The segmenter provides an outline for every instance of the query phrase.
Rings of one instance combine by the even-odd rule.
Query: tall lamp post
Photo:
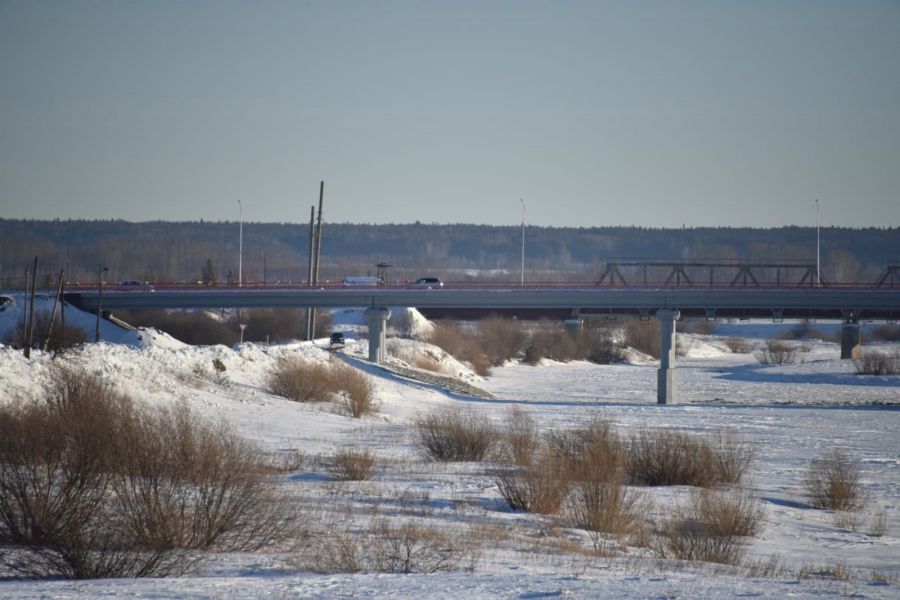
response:
[[[820,236],[819,213],[819,200],[817,199],[815,200],[816,208],[816,222],[817,244],[816,258],[817,280],[817,286],[821,286],[820,261]]]
[[[98,304],[95,337],[95,342],[99,342],[101,339],[100,326],[102,311],[103,274],[105,272],[109,271],[109,267],[101,264],[98,267],[98,283],[99,287],[98,296]]]
[[[239,209],[239,273],[238,271],[239,287],[243,286],[242,285],[242,204],[240,199],[238,199]]]
[[[525,208],[524,199],[519,198],[522,206],[522,225],[521,248],[521,286],[524,286],[525,260]]]

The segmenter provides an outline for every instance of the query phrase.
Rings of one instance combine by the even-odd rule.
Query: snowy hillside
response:
[[[844,595],[871,598],[898,598],[900,586],[900,376],[857,377],[851,362],[839,360],[837,345],[816,341],[806,343],[801,361],[790,365],[759,365],[750,354],[731,354],[718,336],[680,335],[687,356],[678,360],[679,404],[662,407],[655,405],[656,361],[607,365],[543,362],[537,367],[509,363],[483,379],[433,345],[412,339],[389,339],[390,364],[414,368],[425,359],[445,374],[461,378],[491,393],[495,399],[477,399],[404,377],[365,362],[367,342],[351,334],[344,352],[330,353],[324,341],[191,348],[153,330],[128,332],[104,323],[103,341],[54,358],[38,351],[27,361],[20,351],[0,346],[0,402],[34,400],[55,361],[83,367],[143,402],[166,407],[182,400],[203,417],[228,420],[240,434],[271,452],[306,456],[299,470],[282,476],[281,484],[301,501],[315,506],[324,521],[364,523],[376,517],[420,522],[452,530],[478,532],[477,558],[471,572],[395,575],[366,573],[318,574],[304,569],[289,553],[216,554],[191,576],[158,580],[1,581],[0,598],[83,598],[133,596],[160,598],[494,598],[731,598],[736,596],[822,598]],[[628,547],[598,557],[571,549],[586,537],[548,517],[512,511],[504,503],[488,467],[482,463],[435,463],[423,459],[415,444],[413,421],[432,410],[450,406],[475,408],[499,426],[512,405],[526,409],[544,432],[578,426],[597,416],[612,421],[624,432],[668,427],[695,433],[729,432],[754,449],[749,486],[765,510],[763,532],[748,541],[747,558],[757,569],[658,559],[649,548]],[[268,393],[266,378],[281,358],[298,356],[313,362],[342,360],[370,375],[378,406],[375,416],[355,420],[324,405],[300,404]],[[854,530],[837,526],[832,512],[811,509],[804,498],[802,479],[808,463],[830,448],[839,448],[859,459],[867,502],[862,524]],[[333,482],[322,465],[335,450],[350,447],[369,449],[381,461],[371,482]],[[642,488],[658,515],[688,496],[687,488]],[[360,311],[340,311],[331,315],[335,330],[364,333]],[[412,310],[396,328],[402,334],[422,338],[431,325]],[[0,313],[0,336],[22,318],[18,302]],[[93,318],[70,308],[66,318],[93,332]],[[216,358],[225,365],[224,380],[217,380],[210,367]],[[882,515],[884,532],[875,531]]]

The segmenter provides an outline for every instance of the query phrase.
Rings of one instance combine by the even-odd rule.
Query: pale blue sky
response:
[[[900,226],[900,1],[739,0],[711,2],[551,2],[519,1],[365,2],[83,1],[0,0],[0,217],[237,220],[239,197],[248,221],[306,222],[321,179],[326,180],[326,221],[519,223],[524,197],[528,222],[539,225],[762,226],[815,223],[815,198],[820,198],[822,225]]]

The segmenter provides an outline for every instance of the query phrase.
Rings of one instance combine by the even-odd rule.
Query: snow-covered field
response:
[[[302,355],[312,360],[329,360],[326,342],[191,348],[153,330],[126,332],[104,323],[103,341],[57,359],[79,364],[147,403],[167,405],[183,399],[200,415],[229,421],[240,433],[272,452],[300,452],[307,458],[301,471],[285,475],[282,485],[330,518],[362,519],[376,512],[396,519],[411,518],[445,527],[482,528],[483,542],[474,571],[423,575],[348,574],[326,575],[310,573],[285,554],[215,555],[190,576],[168,579],[78,581],[0,581],[2,598],[270,598],[641,598],[824,597],[899,598],[900,589],[900,376],[857,377],[851,361],[840,361],[838,345],[810,340],[798,364],[762,366],[749,354],[729,354],[721,337],[680,335],[688,355],[678,360],[678,405],[655,405],[656,362],[643,361],[607,366],[582,363],[509,364],[480,379],[450,357],[441,358],[442,369],[490,392],[496,399],[482,400],[450,393],[438,387],[397,377],[365,362],[366,342],[350,339],[342,358],[371,374],[379,406],[377,415],[359,421],[323,408],[288,401],[265,392],[265,377],[280,356]],[[555,525],[550,518],[512,512],[506,507],[486,466],[479,463],[433,464],[420,459],[412,438],[412,420],[438,407],[457,405],[477,408],[501,425],[511,405],[527,409],[543,430],[571,427],[598,416],[615,422],[622,431],[668,427],[691,432],[730,432],[755,449],[749,485],[765,506],[765,527],[749,544],[747,561],[775,566],[770,572],[657,559],[646,549],[632,548],[623,556],[599,558],[567,550],[562,541],[578,539],[580,534]],[[803,493],[803,475],[811,460],[836,447],[860,460],[867,505],[864,523],[853,532],[836,526],[832,512],[809,508]],[[29,361],[18,351],[0,345],[0,402],[35,397],[54,358],[37,351]],[[320,472],[316,458],[352,445],[372,450],[383,461],[372,481],[339,485]],[[660,512],[687,495],[687,489],[646,488]],[[395,340],[390,348],[406,358],[427,348],[422,342]],[[0,313],[0,336],[21,317],[16,305]],[[228,383],[217,384],[209,371],[215,357],[225,364]],[[343,330],[352,331],[359,316],[347,311],[333,318]],[[91,317],[70,309],[66,317],[93,332]],[[873,535],[879,514],[887,518],[884,535]],[[428,327],[411,314],[406,329]],[[846,580],[822,576],[828,570],[847,573]]]

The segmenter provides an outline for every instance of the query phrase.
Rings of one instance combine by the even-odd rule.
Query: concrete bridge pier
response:
[[[841,359],[859,359],[861,352],[861,343],[859,322],[856,319],[844,320],[841,330]]]
[[[656,311],[656,317],[660,322],[661,341],[660,348],[660,366],[658,373],[657,404],[662,405],[676,402],[675,377],[675,321],[681,317],[679,311],[671,309],[661,309]]]
[[[390,309],[385,307],[373,307],[366,309],[364,315],[369,327],[369,353],[368,357],[370,362],[377,363],[383,363],[386,332],[386,323],[391,315]]]

